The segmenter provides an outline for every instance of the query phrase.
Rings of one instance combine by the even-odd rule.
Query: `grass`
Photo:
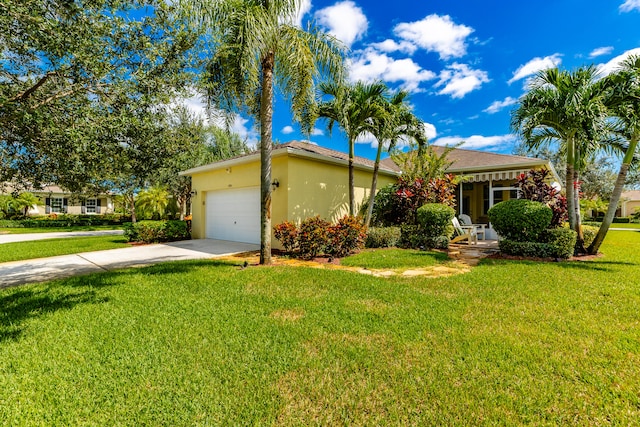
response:
[[[408,250],[393,248],[384,249],[365,250],[357,254],[341,259],[341,265],[367,268],[370,269],[394,269],[420,267],[427,267],[446,262],[448,259],[447,253],[432,251]]]
[[[0,262],[5,262],[48,257],[86,252],[128,247],[126,239],[122,236],[114,236],[72,237],[10,243],[0,244]]]
[[[611,224],[610,228],[616,228],[635,229],[640,229],[640,223],[614,223],[612,224]]]
[[[102,230],[115,230],[122,229],[122,226],[114,225],[98,225],[94,226],[84,226],[62,227],[54,227],[32,228],[0,228],[0,234],[21,234],[40,233],[63,232],[93,231]]]
[[[248,267],[213,261],[192,261],[93,275],[0,291],[0,425],[524,425],[634,425],[640,417],[640,233],[611,232],[602,248],[607,256],[588,262],[544,263],[486,260],[469,273],[440,279],[376,278],[351,272],[300,267]]]

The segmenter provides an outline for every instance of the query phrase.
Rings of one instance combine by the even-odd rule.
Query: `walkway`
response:
[[[472,267],[478,265],[481,259],[493,254],[499,252],[498,241],[496,240],[479,240],[477,244],[467,245],[469,244],[450,244],[449,249],[449,256],[454,259],[456,259],[465,264]]]
[[[163,244],[156,244],[136,246],[125,248],[68,255],[4,263],[0,263],[0,288],[30,283],[39,282],[117,269],[143,266],[170,261],[201,259],[208,259],[231,255],[244,252],[259,250],[259,245],[208,239],[197,239]]]
[[[57,238],[88,237],[94,236],[115,235],[122,235],[124,230],[97,230],[95,231],[84,231],[60,232],[38,233],[14,234],[0,234],[0,244],[7,243],[11,243],[27,241],[32,241]]]

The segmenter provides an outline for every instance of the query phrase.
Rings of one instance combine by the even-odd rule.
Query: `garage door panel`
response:
[[[206,234],[207,238],[260,244],[260,210],[259,187],[247,188],[209,192],[206,198]]]

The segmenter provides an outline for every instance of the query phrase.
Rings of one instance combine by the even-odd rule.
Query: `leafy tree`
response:
[[[608,106],[616,120],[616,133],[620,138],[619,143],[623,156],[616,181],[605,217],[595,238],[587,250],[591,254],[596,254],[606,235],[615,215],[618,203],[626,181],[628,171],[637,154],[640,137],[640,56],[632,56],[623,62],[621,68],[615,73],[609,76],[605,81],[609,88]]]
[[[334,82],[320,84],[319,88],[323,98],[329,98],[328,100],[320,101],[315,110],[314,115],[319,118],[327,120],[327,127],[330,133],[336,123],[341,128],[347,137],[348,143],[348,170],[349,176],[348,180],[349,196],[349,215],[353,216],[355,211],[354,163],[356,140],[367,133],[374,131],[374,120],[385,121],[385,111],[381,101],[387,90],[387,86],[383,82],[366,83],[359,81],[354,84]]]
[[[190,83],[185,71],[192,61],[188,53],[198,39],[198,34],[175,19],[172,11],[174,7],[162,0],[0,0],[0,164],[0,181],[29,182],[34,185],[52,182],[74,191],[81,191],[88,185],[96,183],[100,171],[111,162],[108,155],[118,146],[119,127],[130,120],[128,113],[135,112],[138,104],[159,105],[169,102],[177,90]]]
[[[211,39],[215,52],[208,60],[205,82],[209,103],[227,112],[248,112],[258,119],[260,132],[261,170],[261,239],[260,264],[271,264],[271,170],[273,95],[275,86],[284,95],[290,98],[294,119],[301,120],[307,117],[314,98],[314,81],[324,72],[339,79],[343,73],[343,47],[335,38],[312,28],[304,30],[294,25],[296,15],[300,7],[300,0],[281,0],[277,1],[257,0],[181,0],[184,14],[203,26],[213,34]]]
[[[597,73],[594,66],[578,68],[575,72],[561,71],[556,68],[539,72],[532,82],[529,92],[520,99],[518,107],[513,112],[511,126],[521,135],[528,146],[535,147],[553,142],[559,143],[562,151],[566,154],[566,187],[569,221],[570,225],[578,234],[577,251],[584,252],[579,205],[579,173],[583,168],[586,159],[600,148],[599,143],[606,136],[608,111],[604,101],[604,91],[602,85],[596,81]]]
[[[408,180],[413,180],[420,178],[426,181],[430,181],[431,179],[444,177],[447,169],[451,166],[452,162],[447,159],[448,154],[463,143],[453,146],[443,147],[442,153],[438,154],[432,146],[428,145],[424,147],[420,147],[419,145],[410,143],[410,149],[405,152],[397,150],[392,150],[390,158],[401,168],[403,177]]]
[[[194,115],[183,107],[178,107],[169,121],[168,135],[180,148],[179,152],[174,156],[167,158],[165,163],[150,180],[153,184],[167,187],[178,204],[181,220],[187,214],[186,210],[191,194],[191,177],[178,175],[180,171],[196,167],[219,160],[228,158],[247,153],[249,149],[244,141],[237,135],[215,125],[206,125],[201,118]]]
[[[402,138],[415,141],[421,149],[428,142],[424,130],[424,123],[414,115],[410,108],[406,103],[408,96],[408,92],[404,91],[400,91],[392,95],[390,99],[383,98],[379,101],[382,104],[383,114],[373,117],[373,126],[371,132],[378,142],[377,151],[374,166],[370,196],[365,222],[365,226],[369,227],[374,207],[378,173],[381,155],[384,146],[387,145],[387,150],[392,150],[395,146]]]

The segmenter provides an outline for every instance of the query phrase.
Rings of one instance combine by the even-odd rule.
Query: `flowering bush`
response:
[[[533,169],[525,174],[521,174],[517,180],[516,186],[521,194],[521,198],[543,203],[551,208],[553,213],[550,228],[555,228],[560,226],[568,218],[566,197],[562,196],[557,190],[550,185],[546,183],[550,171],[546,169]]]
[[[328,231],[329,239],[329,245],[327,248],[327,253],[339,257],[343,257],[348,255],[354,251],[363,248],[367,236],[366,227],[360,219],[352,216],[347,215],[339,220],[337,224],[331,226]]]

